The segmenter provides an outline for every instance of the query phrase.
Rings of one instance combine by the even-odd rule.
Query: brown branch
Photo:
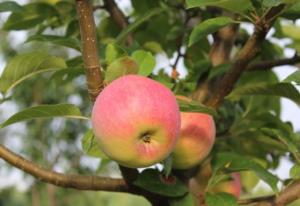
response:
[[[111,17],[118,27],[123,30],[124,29],[128,27],[128,23],[127,19],[123,13],[119,8],[117,5],[114,0],[104,0],[104,7],[109,13]],[[130,46],[131,46],[133,42],[133,38],[132,33],[129,33],[126,38],[127,45]]]
[[[285,8],[285,4],[281,4],[278,6],[274,7],[266,14],[265,18],[261,19],[256,23],[255,28],[254,34],[250,37],[244,46],[241,50],[238,56],[232,66],[229,72],[223,78],[218,89],[212,98],[209,100],[208,105],[212,107],[217,108],[223,102],[225,97],[231,92],[235,84],[238,80],[241,75],[246,69],[251,60],[256,56],[260,48],[261,43],[264,41],[265,37],[271,26],[274,20],[274,17],[279,13]]]
[[[58,186],[68,188],[72,188],[80,190],[100,190],[111,191],[128,192],[128,187],[126,183],[123,179],[116,179],[94,176],[72,175],[67,175],[53,171],[50,171],[14,153],[7,148],[0,144],[0,157],[12,165],[18,168],[35,177],[39,180],[45,182]]]
[[[242,200],[239,201],[239,204],[250,204],[254,206],[285,206],[293,202],[298,199],[300,199],[300,180],[298,180],[288,186],[284,189],[277,195],[273,195],[261,197],[254,198]]]
[[[300,180],[298,180],[293,183],[285,188],[276,198],[275,203],[276,206],[284,206],[300,198]]]
[[[81,38],[82,46],[82,53],[85,70],[87,81],[88,92],[90,97],[92,101],[94,101],[102,89],[103,83],[101,75],[101,69],[100,62],[98,56],[97,44],[95,24],[93,16],[93,7],[89,0],[76,0],[77,13],[78,13],[80,29]]]
[[[293,58],[287,58],[276,60],[269,60],[256,63],[251,64],[247,67],[247,71],[267,70],[268,70],[276,66],[289,65],[294,65],[298,63],[300,63],[300,55],[299,57],[296,53]]]

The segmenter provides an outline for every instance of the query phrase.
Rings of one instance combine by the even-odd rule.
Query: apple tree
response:
[[[300,198],[300,137],[290,122],[285,122],[280,118],[282,107],[281,98],[288,98],[300,107],[300,94],[297,87],[300,83],[300,72],[296,71],[280,81],[272,68],[285,65],[297,65],[300,61],[299,51],[300,32],[297,20],[300,16],[300,3],[295,0],[132,0],[45,0],[41,1],[0,1],[1,57],[6,62],[0,78],[0,115],[13,103],[18,111],[8,117],[0,117],[0,157],[8,164],[34,177],[36,185],[47,183],[53,201],[57,193],[52,188],[72,188],[76,190],[118,192],[142,196],[150,205],[178,206],[204,205],[209,206],[240,205],[281,206],[290,204]],[[170,154],[148,165],[148,159],[141,163],[132,158],[130,164],[120,160],[132,152],[130,144],[114,141],[109,138],[105,140],[111,148],[103,144],[95,124],[91,125],[92,108],[97,99],[120,78],[125,78],[130,75],[154,82],[172,94],[170,98],[157,95],[160,89],[152,89],[149,94],[139,95],[139,99],[130,104],[131,108],[123,108],[122,113],[126,112],[126,119],[115,118],[121,110],[117,107],[139,92],[146,84],[135,85],[133,77],[129,83],[122,83],[118,93],[110,92],[105,98],[114,97],[104,110],[111,112],[101,122],[101,128],[127,135],[122,124],[130,122],[133,127],[141,121],[148,120],[146,115],[131,115],[135,109],[139,110],[157,96],[151,115],[159,119],[171,113],[177,115],[181,112],[181,127],[189,120],[191,125],[199,125],[202,131],[209,131],[209,140],[184,147],[183,132],[175,131],[177,119],[171,127],[177,142],[168,152],[160,150],[154,153]],[[22,146],[16,153],[7,144],[9,138],[16,133],[20,122],[25,123]],[[292,163],[289,179],[281,179],[275,171],[283,160]],[[95,170],[83,166],[84,161],[80,161],[83,154],[102,160],[99,168]],[[254,189],[259,181],[267,184],[270,192],[265,195],[255,193]],[[145,143],[150,144],[151,129],[141,135]],[[117,152],[118,157],[110,156],[110,148]],[[56,170],[57,165],[64,165],[63,173]],[[119,127],[112,128],[106,119]],[[13,41],[24,37],[24,42]],[[135,168],[141,166],[153,166],[149,168]],[[113,177],[115,173],[120,174],[120,178]],[[166,101],[174,101],[177,107]],[[103,111],[96,117],[101,119]],[[285,53],[292,50],[292,56]],[[140,158],[148,155],[140,153]],[[117,167],[109,167],[113,163]]]

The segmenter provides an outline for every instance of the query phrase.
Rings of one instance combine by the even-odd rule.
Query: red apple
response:
[[[201,113],[195,113],[181,112],[181,123],[180,136],[173,152],[173,168],[178,169],[187,169],[192,167],[198,164],[208,155],[211,150],[215,140],[215,135],[216,131],[214,121],[210,115]]]
[[[120,164],[124,166],[134,168],[150,166],[163,160],[172,152],[178,138],[180,126],[180,112],[175,97],[170,90],[163,85],[155,81],[148,78],[136,75],[126,75],[115,80],[104,89],[97,98],[92,111],[92,125],[94,133],[98,140],[101,148],[106,155]]]

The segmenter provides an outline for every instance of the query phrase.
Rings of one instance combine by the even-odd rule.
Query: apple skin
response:
[[[181,112],[181,124],[180,135],[177,143],[173,152],[173,169],[187,169],[192,167],[198,164],[208,155],[211,150],[215,140],[215,136],[216,132],[214,120],[211,115],[201,113],[197,113]]]
[[[228,193],[234,196],[238,199],[239,199],[241,192],[241,187],[242,189],[241,182],[240,174],[235,172],[231,174],[232,180],[229,180],[218,183],[212,190],[212,192],[218,193],[219,192],[223,192]]]
[[[126,75],[115,80],[105,88],[96,99],[92,112],[92,126],[94,133],[97,138],[101,148],[106,155],[117,162],[121,165],[132,168],[147,167],[159,162],[166,158],[172,151],[178,139],[180,127],[180,112],[175,97],[169,89],[163,85],[155,81],[148,78],[136,75]]]

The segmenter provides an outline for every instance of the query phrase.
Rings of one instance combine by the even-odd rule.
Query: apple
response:
[[[223,192],[228,193],[234,196],[238,199],[240,196],[241,190],[242,190],[240,174],[236,172],[231,174],[232,180],[227,180],[219,183],[212,188],[211,192],[216,192],[214,193]]]
[[[189,180],[189,184],[188,185],[190,193],[192,194],[194,198],[193,198],[196,205],[199,205],[199,202],[203,202],[205,192],[216,193],[223,192],[228,193],[234,196],[238,199],[242,190],[240,174],[238,173],[232,173],[231,175],[232,179],[230,180],[225,180],[216,184],[212,188],[208,190],[207,187],[209,180],[210,179],[212,175],[212,171],[211,164],[209,159],[206,159],[200,166],[199,170],[195,176]]]
[[[207,157],[207,156],[211,150],[215,140],[215,136],[216,132],[214,121],[211,115],[201,113],[197,113],[181,112],[181,122],[180,135],[177,143],[173,152],[173,168],[178,169],[187,169],[192,167],[200,163],[203,159]]]
[[[179,136],[180,124],[180,112],[175,97],[169,89],[163,85],[151,79],[142,76],[134,75],[126,75],[113,81],[102,91],[96,99],[92,112],[92,128],[101,148],[106,155],[120,164],[126,167],[135,168],[150,166],[163,160],[172,152]]]

